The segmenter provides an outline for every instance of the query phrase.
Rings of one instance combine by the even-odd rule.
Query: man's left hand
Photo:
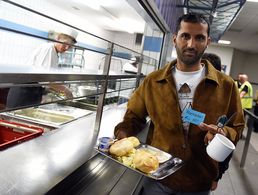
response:
[[[206,133],[204,140],[205,144],[207,144],[214,138],[215,134],[219,133],[225,136],[226,136],[226,135],[225,131],[221,128],[217,127],[216,125],[212,124],[209,125],[205,123],[201,123],[199,126],[200,129],[204,131],[207,131],[207,135]]]

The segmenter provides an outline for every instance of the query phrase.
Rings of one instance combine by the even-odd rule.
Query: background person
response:
[[[245,109],[250,110],[252,109],[253,99],[253,90],[252,86],[248,80],[248,76],[245,74],[239,74],[238,77],[238,82],[237,82],[239,90],[241,100],[242,108]]]
[[[204,53],[202,57],[202,59],[206,59],[207,60],[219,71],[220,71],[222,70],[221,61],[220,57],[217,55],[213,53]]]
[[[130,62],[125,63],[123,66],[123,72],[127,73],[131,73],[136,74],[138,70],[138,65],[139,61],[138,57],[133,57],[128,61]]]
[[[128,103],[126,112],[123,121],[116,126],[114,134],[119,139],[137,134],[143,127],[146,123],[146,116],[150,117],[152,124],[147,137],[147,143],[182,159],[186,163],[177,172],[160,181],[157,181],[146,178],[143,187],[143,195],[153,195],[178,194],[182,195],[191,194],[205,195],[210,194],[212,183],[216,178],[218,174],[218,163],[209,157],[206,151],[206,145],[208,141],[212,139],[216,133],[219,133],[215,124],[218,118],[222,115],[230,116],[236,112],[236,116],[225,126],[221,132],[236,144],[239,139],[244,126],[244,122],[238,90],[232,79],[228,76],[216,70],[210,63],[205,60],[201,61],[202,55],[210,42],[208,21],[200,14],[189,13],[180,17],[177,22],[176,32],[173,36],[173,42],[177,52],[177,59],[166,65],[161,69],[153,72],[147,76],[139,87],[133,94]],[[186,108],[191,108],[199,112],[206,113],[205,122],[198,125],[190,124],[186,121],[182,122],[183,112]]]
[[[56,40],[63,43],[54,42],[56,43],[48,43],[40,45],[31,56],[28,60],[26,64],[39,69],[48,70],[58,68],[58,53],[62,53],[68,50],[71,46],[77,42],[76,39],[78,32],[72,29],[67,29],[58,35]],[[19,87],[15,86],[16,87],[11,87],[8,93],[6,103],[6,108],[14,108],[22,106],[28,106],[37,104],[41,103],[43,94],[45,93],[45,88],[38,86]],[[64,94],[68,98],[72,98],[73,96],[69,89],[63,85],[50,84],[47,90],[53,91],[59,94]],[[32,82],[28,84],[33,84]]]
[[[53,68],[58,68],[58,65],[59,53],[63,53],[71,48],[71,44],[72,45],[76,44],[76,40],[78,33],[78,32],[72,29],[67,29],[60,33],[58,34],[56,40],[60,42],[52,42],[43,44],[38,47],[31,56],[28,60],[26,64],[33,66],[36,68],[44,69],[49,70]]]

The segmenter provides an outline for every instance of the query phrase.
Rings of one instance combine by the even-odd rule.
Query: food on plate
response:
[[[133,143],[133,147],[136,147],[140,145],[140,142],[138,138],[133,136],[126,138]]]
[[[133,144],[133,143],[126,138],[116,141],[114,144],[112,144],[109,150],[110,154],[120,157],[121,156],[125,156],[130,153],[134,149]]]
[[[138,138],[132,136],[132,137],[125,138],[117,141],[111,145],[109,149],[109,153],[120,162],[125,165],[130,167],[135,168],[145,173],[150,173],[154,172],[158,169],[159,165],[159,160],[156,155],[158,153],[154,151],[146,148],[140,148],[136,149],[134,148],[140,145],[140,140],[139,142]]]
[[[157,170],[159,166],[159,162],[157,157],[154,155],[150,153],[143,150],[137,150],[134,156],[133,163],[136,169],[138,169],[143,172],[145,173],[149,173],[153,172]]]
[[[154,151],[153,149],[145,148],[140,148],[140,150],[143,150],[150,153],[158,158],[159,163],[163,163],[170,159],[171,157],[171,156],[163,154],[165,153],[161,151]]]
[[[133,163],[134,157],[136,150],[137,149],[133,149],[132,151],[125,156],[116,157],[118,161],[125,165],[130,167],[135,168],[135,167]]]

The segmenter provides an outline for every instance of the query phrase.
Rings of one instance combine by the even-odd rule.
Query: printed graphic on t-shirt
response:
[[[190,108],[192,108],[193,93],[191,92],[194,90],[190,89],[194,87],[193,86],[186,84],[188,83],[182,83],[184,84],[179,84],[180,87],[178,91],[178,96],[181,109],[182,114],[183,113],[185,109]],[[185,131],[188,131],[190,123],[187,122],[183,122],[183,127]]]
[[[179,84],[180,87],[178,91],[178,95],[181,109],[182,113],[186,108],[192,108],[192,103],[193,97],[191,91],[192,93],[191,87],[192,86],[190,86],[186,83],[182,84]]]

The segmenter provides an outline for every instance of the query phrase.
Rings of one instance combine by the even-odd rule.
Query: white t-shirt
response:
[[[53,43],[47,43],[41,45],[36,49],[27,61],[26,65],[27,64],[36,67],[34,68],[46,69],[48,70],[52,68],[58,68],[58,55]]]
[[[175,79],[178,96],[180,107],[182,114],[186,108],[192,108],[192,104],[195,91],[196,87],[205,76],[205,66],[204,66],[199,70],[191,72],[184,72],[179,70],[175,67],[172,72],[173,75]],[[183,123],[184,130],[188,131],[189,127],[189,123]]]

